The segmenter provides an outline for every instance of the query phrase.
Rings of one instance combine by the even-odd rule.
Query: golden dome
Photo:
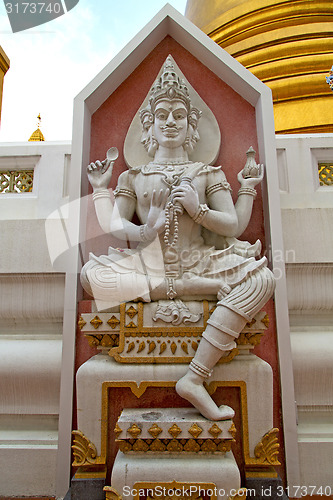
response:
[[[32,134],[29,139],[29,141],[45,141],[45,139],[40,129],[38,127]]]
[[[45,139],[42,132],[41,133],[40,126],[41,118],[40,113],[37,118],[38,120],[38,125],[37,129],[33,132],[28,141],[30,142],[33,141],[45,141]]]
[[[276,133],[321,132],[333,132],[332,113],[333,95],[325,79],[331,68],[333,56],[333,0],[204,0],[187,0],[186,16],[272,89],[273,98]]]

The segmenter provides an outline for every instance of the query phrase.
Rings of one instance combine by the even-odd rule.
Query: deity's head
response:
[[[182,146],[187,153],[191,153],[200,137],[198,131],[198,123],[201,113],[198,109],[192,106],[188,90],[184,81],[176,73],[170,55],[165,62],[163,73],[155,82],[152,88],[148,106],[140,111],[140,117],[143,128],[142,138],[141,141],[149,155],[153,157],[159,146],[163,146],[167,148],[175,148]]]

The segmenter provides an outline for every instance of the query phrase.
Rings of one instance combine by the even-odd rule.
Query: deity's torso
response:
[[[204,164],[190,162],[161,164],[152,162],[147,165],[139,167],[132,172],[131,179],[131,188],[135,192],[137,200],[136,207],[136,212],[141,222],[145,224],[150,207],[153,190],[158,191],[168,189],[170,193],[169,199],[171,198],[173,189],[180,185],[184,177],[192,177],[192,184],[196,188],[199,198],[199,203],[207,203],[206,191],[210,181],[210,175],[218,171],[223,175],[220,167],[205,166]],[[205,244],[201,234],[202,230],[201,226],[195,223],[184,210],[178,218],[178,247],[182,248],[187,247],[196,248]],[[171,240],[173,236],[173,228],[171,223],[170,232]],[[164,245],[162,236],[162,245]]]

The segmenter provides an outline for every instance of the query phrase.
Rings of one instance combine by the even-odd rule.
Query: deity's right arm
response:
[[[110,225],[112,217],[113,211],[113,205],[110,193],[108,189],[104,188],[99,188],[94,190],[92,197],[94,202],[96,215],[100,226],[102,230],[106,233],[110,233]]]
[[[130,184],[129,173],[130,172],[126,171],[119,175],[117,187],[114,192],[116,199],[113,203],[109,189],[101,188],[94,189],[93,196],[96,214],[101,228],[105,233],[117,233],[117,237],[122,236],[126,239],[128,231],[122,231],[125,225],[133,225],[129,221],[131,220],[134,214],[136,205],[136,198],[135,193]],[[123,235],[118,233],[127,232]]]

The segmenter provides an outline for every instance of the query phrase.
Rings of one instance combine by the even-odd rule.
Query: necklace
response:
[[[189,165],[193,163],[194,162],[188,161],[190,160],[184,161],[185,160],[180,161],[175,159],[176,160],[165,160],[151,161],[149,164],[164,166],[167,165]]]
[[[164,240],[165,244],[169,247],[175,247],[178,240],[178,211],[174,210],[174,206],[172,202],[170,201],[169,201],[166,206],[165,211],[165,216],[166,218],[165,223]],[[170,239],[170,224],[171,216],[173,216],[174,230],[172,242]]]

